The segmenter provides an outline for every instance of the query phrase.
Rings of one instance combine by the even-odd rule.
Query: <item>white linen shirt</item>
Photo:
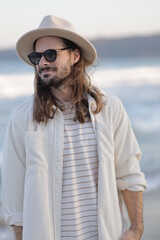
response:
[[[2,173],[2,197],[5,220],[7,224],[23,226],[23,240],[61,240],[61,211],[63,156],[64,126],[63,113],[59,110],[55,115],[54,119],[50,119],[46,125],[42,123],[40,124],[33,120],[33,106],[34,96],[25,103],[15,110],[12,115],[8,127],[4,147]],[[99,240],[118,240],[125,228],[122,203],[121,190],[128,189],[137,186],[146,187],[146,182],[143,174],[140,169],[139,162],[141,153],[127,115],[120,100],[108,94],[105,98],[106,103],[100,113],[94,115],[91,111],[95,109],[95,103],[93,98],[89,97],[89,108],[94,131],[97,137],[99,166],[98,181],[98,228]]]

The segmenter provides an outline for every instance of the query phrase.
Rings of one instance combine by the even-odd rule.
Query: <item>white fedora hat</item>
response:
[[[34,51],[33,45],[36,40],[41,37],[48,36],[55,36],[68,39],[69,40],[73,42],[79,46],[81,50],[81,53],[86,61],[90,64],[92,64],[95,60],[97,56],[96,50],[92,44],[91,43],[91,42],[77,34],[72,24],[66,20],[53,16],[48,15],[44,17],[38,28],[28,32],[21,37],[18,41],[16,45],[16,51],[19,57],[27,63],[31,65],[33,65],[32,64],[28,58],[29,54]]]

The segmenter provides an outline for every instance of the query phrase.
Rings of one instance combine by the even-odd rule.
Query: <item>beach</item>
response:
[[[160,238],[160,189],[157,189],[157,190],[149,192],[144,193],[144,231],[143,235],[142,240],[159,240]]]

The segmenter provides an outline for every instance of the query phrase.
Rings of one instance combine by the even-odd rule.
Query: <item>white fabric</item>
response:
[[[63,115],[61,111],[57,112],[55,117],[46,124],[37,124],[33,119],[33,97],[25,103],[13,112],[9,124],[6,136],[4,148],[2,175],[2,197],[5,219],[7,224],[12,224],[23,225],[23,240],[45,240],[61,240],[61,210],[62,188],[63,153],[64,133],[64,126]],[[97,139],[98,158],[99,162],[98,183],[98,232],[100,240],[117,240],[124,229],[124,225],[120,190],[138,185],[146,187],[146,182],[143,173],[136,166],[140,159],[141,153],[126,113],[120,100],[108,94],[106,98],[107,103],[103,108],[101,112],[95,115],[91,111],[95,109],[95,104],[93,99],[89,96],[89,107],[93,126]]]
[[[97,212],[98,202],[98,164],[97,145],[95,133],[94,134],[92,123],[86,119],[86,122],[82,124],[78,121],[74,121],[75,111],[71,103],[65,103],[65,111],[63,112],[64,122],[64,138],[63,161],[63,170],[62,193],[62,203],[61,226],[61,240],[79,240],[83,239],[98,240],[98,216]]]

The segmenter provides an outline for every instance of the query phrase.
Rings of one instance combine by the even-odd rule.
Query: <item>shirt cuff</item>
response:
[[[146,188],[142,185],[134,185],[136,186],[132,186],[128,188],[128,190],[133,191],[142,191],[142,193],[145,189]]]
[[[8,214],[4,213],[4,218],[7,225],[10,225],[23,226],[23,213],[19,212],[20,213]]]

